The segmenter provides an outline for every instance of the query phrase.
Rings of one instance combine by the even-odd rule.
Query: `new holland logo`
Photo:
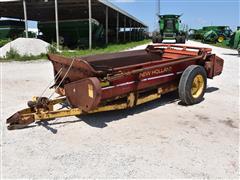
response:
[[[168,67],[160,68],[149,71],[146,71],[139,74],[140,79],[141,78],[145,78],[155,76],[166,73],[172,72],[172,67],[170,66]]]

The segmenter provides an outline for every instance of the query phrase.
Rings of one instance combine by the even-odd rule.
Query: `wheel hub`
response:
[[[203,76],[199,74],[200,75],[197,75],[194,79],[192,84],[191,93],[194,98],[198,98],[202,93],[204,88],[204,80]]]
[[[222,43],[224,41],[224,37],[221,36],[218,38],[218,42]]]

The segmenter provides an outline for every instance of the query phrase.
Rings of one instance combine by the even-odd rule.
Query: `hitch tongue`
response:
[[[48,106],[50,101],[48,98],[44,97],[34,97],[33,100],[28,102],[28,104],[29,108],[17,112],[7,119],[7,124],[9,124],[8,129],[11,130],[23,128],[36,121],[35,115],[37,112],[44,111],[48,111],[50,106]]]
[[[35,122],[34,115],[32,114],[28,114],[24,115],[23,116],[21,112],[18,112],[16,113],[7,119],[6,123],[10,125],[8,125],[8,130],[11,130],[23,128],[34,122]]]
[[[6,121],[7,125],[8,124],[8,130],[22,129],[23,128],[28,126],[28,125],[37,121],[46,120],[51,120],[57,117],[62,117],[66,115],[66,110],[60,111],[54,111],[53,106],[57,104],[65,102],[66,98],[64,97],[52,100],[49,99],[45,97],[34,97],[34,99],[33,100],[28,102],[28,104],[29,108],[21,110],[9,117]],[[80,114],[82,112],[78,111],[74,113],[76,114]],[[58,116],[55,114],[58,113]]]

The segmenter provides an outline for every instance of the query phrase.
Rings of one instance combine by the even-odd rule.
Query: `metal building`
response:
[[[115,31],[115,41],[118,42],[119,40],[119,33],[120,29],[123,29],[123,37],[124,41],[131,40],[135,37],[139,36],[143,31],[148,28],[144,23],[128,13],[122,10],[108,1],[106,0],[0,0],[0,17],[6,17],[19,19],[23,19],[25,22],[25,30],[27,38],[28,27],[27,22],[28,20],[39,21],[56,21],[56,35],[57,45],[59,48],[59,32],[58,21],[61,20],[79,19],[88,18],[89,20],[89,48],[92,49],[92,31],[90,23],[92,18],[96,19],[105,26],[105,42],[108,43],[109,41],[109,31],[110,29]],[[128,29],[129,33],[126,33],[126,29]]]

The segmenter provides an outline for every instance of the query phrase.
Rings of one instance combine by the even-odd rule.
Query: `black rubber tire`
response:
[[[181,43],[185,44],[186,40],[186,37],[184,36],[182,36],[181,41]]]
[[[163,39],[161,35],[158,37],[158,43],[162,43]]]
[[[177,36],[176,38],[176,42],[177,44],[181,43],[181,36]]]
[[[207,77],[205,69],[201,66],[197,65],[192,65],[185,69],[185,70],[182,75],[180,80],[178,89],[179,95],[179,97],[183,104],[190,105],[196,104],[202,101],[206,90],[207,82]],[[193,97],[191,92],[193,80],[198,75],[202,75],[204,81],[204,85],[203,90],[200,95],[196,98]]]
[[[162,39],[158,39],[158,43],[162,43],[163,40]]]
[[[153,37],[152,40],[153,43],[157,43],[157,41],[156,37]]]
[[[162,36],[155,36],[157,37],[153,37],[152,42],[155,43],[162,43],[163,40]]]

